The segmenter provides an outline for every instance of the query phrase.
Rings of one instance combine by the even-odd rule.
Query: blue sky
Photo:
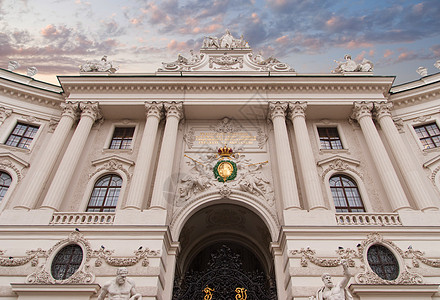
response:
[[[154,72],[163,62],[175,60],[178,53],[186,54],[191,49],[198,50],[205,36],[221,36],[228,27],[235,37],[243,35],[255,52],[262,51],[265,57],[272,55],[289,64],[299,73],[330,73],[336,66],[335,60],[343,60],[344,54],[350,54],[357,60],[367,58],[375,64],[374,75],[396,75],[397,84],[419,79],[416,69],[420,66],[428,67],[428,75],[440,71],[432,65],[440,58],[440,0],[350,0],[204,0],[126,1],[106,0],[0,0],[0,67],[7,68],[8,60],[16,60],[22,65],[16,72],[25,74],[27,67],[36,66],[39,71],[35,79],[57,83],[55,75],[78,74],[78,67],[87,60],[98,59],[105,55],[119,67],[119,73],[143,73]]]

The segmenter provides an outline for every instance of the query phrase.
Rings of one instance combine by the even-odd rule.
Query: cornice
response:
[[[11,98],[22,100],[31,103],[39,104],[50,107],[58,107],[65,99],[61,93],[46,90],[36,87],[30,86],[23,84],[10,81],[6,79],[0,78],[0,95]]]
[[[437,83],[432,83],[407,90],[392,94],[389,96],[389,100],[393,102],[393,103],[396,108],[421,103],[428,101],[434,100],[440,98],[440,82],[435,82]]]
[[[119,77],[111,76],[100,77],[84,76],[60,76],[59,80],[64,90],[67,94],[72,93],[78,94],[87,93],[134,93],[160,91],[175,92],[192,91],[207,92],[230,91],[235,92],[246,91],[285,92],[291,92],[314,93],[318,92],[333,93],[349,92],[358,93],[380,93],[386,95],[391,87],[393,77],[365,77],[355,76],[351,77],[345,76],[273,76],[189,76],[184,77],[180,76],[123,76]]]

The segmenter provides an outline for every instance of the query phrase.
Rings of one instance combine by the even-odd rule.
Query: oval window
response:
[[[51,267],[51,272],[54,279],[59,280],[63,280],[67,279],[73,275],[79,268],[82,262],[83,258],[83,250],[79,245],[75,244],[71,244],[61,249],[56,255],[53,260]]]
[[[396,258],[392,252],[386,247],[381,245],[376,244],[371,246],[368,250],[367,254],[367,258],[369,265],[373,271],[375,273],[381,278],[385,280],[394,280],[398,277],[399,273],[399,264]]]

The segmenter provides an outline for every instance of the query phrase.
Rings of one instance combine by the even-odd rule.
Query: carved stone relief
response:
[[[26,281],[27,283],[40,284],[83,284],[92,283],[94,280],[94,275],[90,271],[90,267],[89,263],[92,254],[92,250],[89,242],[86,240],[81,232],[73,231],[66,239],[62,240],[57,243],[47,251],[42,254],[41,256],[46,259],[46,262],[38,267],[36,271],[27,276]],[[70,277],[64,280],[55,280],[50,273],[52,260],[57,252],[69,244],[76,244],[82,247],[83,253],[83,262],[78,270]]]
[[[339,257],[334,259],[316,257],[316,252],[308,247],[306,249],[302,248],[299,250],[293,250],[289,253],[294,256],[301,255],[301,267],[307,267],[309,262],[321,267],[335,267],[339,265],[342,259],[346,260],[350,267],[356,267],[355,258],[360,262],[359,266],[361,271],[355,277],[355,281],[360,284],[378,284],[395,285],[423,284],[423,277],[416,273],[410,271],[404,263],[400,264],[400,272],[398,276],[395,280],[385,280],[378,276],[370,267],[366,258],[369,247],[376,244],[379,244],[393,250],[401,259],[408,258],[412,258],[414,267],[418,267],[418,262],[420,261],[434,267],[440,267],[440,261],[429,259],[423,257],[423,252],[410,249],[405,252],[392,242],[384,239],[379,233],[370,233],[366,239],[357,244],[357,251],[349,248],[345,249],[341,247],[336,251]]]
[[[4,107],[0,107],[0,125],[3,124],[3,123],[12,113],[13,112],[12,109],[6,108]]]
[[[227,197],[231,194],[232,189],[239,190],[252,194],[257,197],[264,200],[268,205],[273,206],[274,202],[274,192],[272,186],[272,181],[265,176],[262,169],[267,162],[259,163],[253,163],[242,154],[237,154],[235,162],[238,170],[236,180],[223,183],[215,180],[212,169],[217,159],[216,153],[212,152],[206,154],[200,155],[195,159],[188,156],[186,163],[190,168],[188,172],[181,177],[178,186],[178,190],[176,204],[181,207],[184,203],[198,194],[210,190],[217,190],[222,196]]]
[[[134,162],[121,158],[117,156],[111,156],[91,163],[97,167],[93,173],[89,174],[89,179],[96,175],[98,173],[105,171],[112,171],[119,170],[125,173],[127,177],[127,179],[131,179],[131,174],[128,170],[130,166],[134,165]]]
[[[143,249],[141,247],[135,251],[133,256],[125,257],[119,257],[113,256],[114,250],[106,250],[104,246],[97,250],[92,250],[91,245],[81,232],[75,230],[69,234],[67,238],[58,242],[47,251],[39,248],[35,250],[30,250],[26,251],[26,256],[18,256],[16,257],[4,255],[6,251],[0,250],[0,266],[7,267],[11,267],[22,266],[30,263],[32,267],[38,268],[26,278],[26,283],[39,284],[82,284],[93,283],[95,276],[91,271],[90,262],[91,258],[96,258],[94,265],[99,268],[105,261],[109,266],[121,267],[132,266],[142,261],[142,266],[147,267],[149,264],[149,257],[156,257],[161,255],[160,250],[150,250],[149,248]],[[52,259],[61,249],[70,244],[76,244],[82,247],[83,253],[83,262],[78,270],[70,277],[64,280],[55,280],[51,274],[51,269]],[[39,266],[39,259],[45,260]]]

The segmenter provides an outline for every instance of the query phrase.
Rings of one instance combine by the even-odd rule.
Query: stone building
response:
[[[423,77],[416,81],[393,87],[394,76],[373,76],[371,62],[354,63],[349,56],[330,74],[298,74],[289,66],[272,57],[266,58],[255,54],[243,38],[236,39],[228,32],[220,38],[206,38],[200,52],[163,65],[155,74],[119,74],[107,59],[83,64],[79,76],[59,76],[60,87],[0,68],[0,300],[55,299],[96,299],[101,285],[114,277],[118,267],[126,267],[143,299],[309,299],[322,285],[321,274],[329,272],[337,283],[343,276],[341,262],[346,261],[351,275],[347,289],[355,299],[439,299],[440,267],[440,129],[440,73]]]

